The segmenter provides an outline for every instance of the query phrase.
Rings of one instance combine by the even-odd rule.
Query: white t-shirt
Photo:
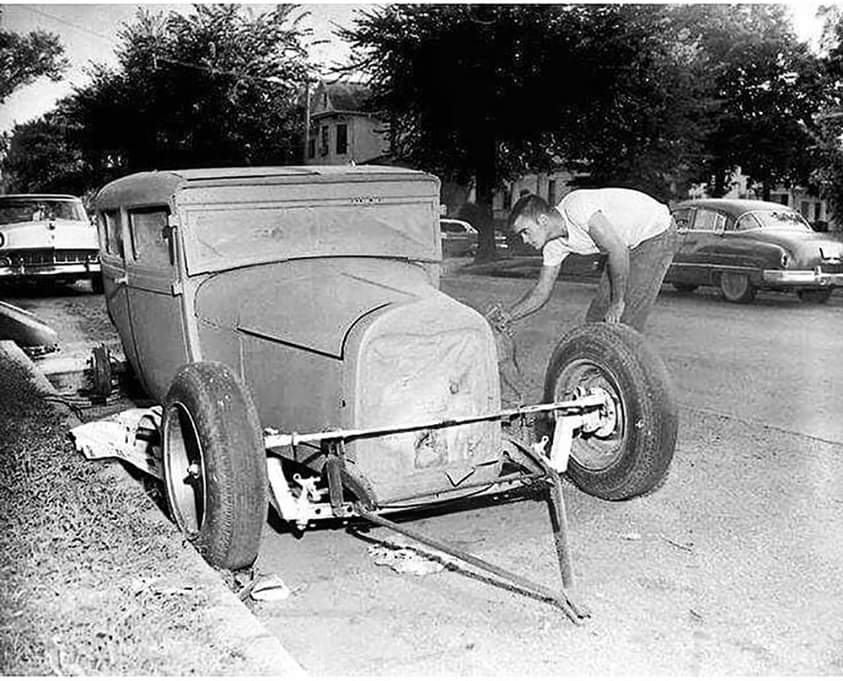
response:
[[[631,248],[665,231],[671,225],[671,216],[668,206],[639,191],[623,188],[576,189],[564,197],[556,207],[567,223],[568,237],[564,239],[560,237],[549,240],[543,247],[543,264],[549,266],[559,265],[570,253],[588,254],[600,252],[588,231],[588,221],[595,212],[601,212],[617,231],[622,240]]]

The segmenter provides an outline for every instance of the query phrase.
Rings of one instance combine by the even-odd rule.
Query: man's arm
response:
[[[517,303],[513,307],[510,311],[510,315],[513,320],[522,318],[535,312],[543,306],[549,298],[561,267],[561,263],[557,265],[543,265],[540,272],[538,280],[532,289]]]
[[[629,250],[626,244],[619,236],[611,224],[601,211],[593,213],[588,223],[590,236],[599,249],[607,254],[607,268],[611,289],[610,303],[605,318],[607,322],[619,322],[625,308],[625,295],[629,274]]]

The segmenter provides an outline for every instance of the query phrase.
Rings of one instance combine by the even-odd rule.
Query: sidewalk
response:
[[[93,674],[124,675],[305,675],[304,670],[223,582],[228,575],[209,567],[167,519],[153,500],[155,494],[118,463],[87,462],[75,452],[66,432],[80,421],[70,408],[62,404],[51,384],[14,343],[0,340],[0,384],[4,385],[0,407],[0,466],[5,471],[0,506],[0,608],[4,613],[0,636],[0,675]]]

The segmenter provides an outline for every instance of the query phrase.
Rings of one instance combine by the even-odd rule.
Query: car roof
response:
[[[0,194],[0,200],[10,199],[23,200],[43,200],[56,199],[80,201],[80,198],[69,194],[40,194]]]
[[[766,201],[746,199],[712,198],[704,198],[702,199],[694,199],[681,202],[674,208],[682,208],[703,207],[722,210],[737,216],[750,211],[761,210],[795,210],[785,205],[780,203]]]
[[[391,180],[427,177],[431,179],[437,179],[423,172],[395,166],[314,165],[310,166],[273,166],[206,168],[139,172],[113,181],[101,188],[94,199],[98,208],[115,208],[121,205],[139,205],[167,200],[179,190],[187,186],[233,186],[245,184],[284,184],[297,183],[306,176],[312,181],[329,182],[333,180]]]

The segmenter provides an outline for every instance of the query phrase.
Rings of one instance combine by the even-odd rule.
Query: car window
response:
[[[703,208],[697,208],[694,219],[693,229],[703,231],[719,231],[724,229],[726,221],[725,215],[716,211]]]
[[[100,228],[103,232],[105,244],[105,250],[107,254],[117,256],[122,259],[124,255],[122,232],[122,221],[120,211],[106,211],[100,214]]]
[[[743,230],[756,229],[762,226],[752,213],[746,213],[739,218],[736,223],[736,229],[739,231]]]
[[[166,230],[168,223],[169,210],[165,207],[156,207],[130,211],[129,216],[129,222],[132,247],[132,257],[138,262],[155,267],[168,266],[172,264],[170,241],[166,236]]]
[[[798,212],[791,210],[759,210],[752,213],[761,228],[780,228],[795,229],[801,231],[812,231],[811,227],[803,217]]]
[[[440,221],[440,226],[441,232],[456,234],[463,234],[467,231],[464,226],[458,223],[453,222],[449,221]]]

